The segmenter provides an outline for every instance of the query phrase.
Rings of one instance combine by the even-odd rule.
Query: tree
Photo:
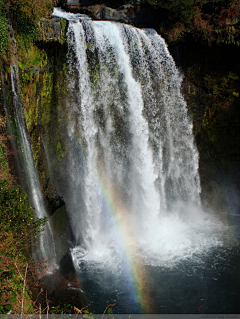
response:
[[[189,22],[195,12],[195,0],[167,0],[169,1],[163,0],[147,0],[149,4],[160,11],[164,12],[163,16],[165,16],[168,21],[173,22]]]
[[[51,15],[56,0],[5,0],[5,9],[9,12],[11,19],[13,27],[19,33],[29,34],[33,34],[36,30],[39,22],[41,18],[46,17]]]

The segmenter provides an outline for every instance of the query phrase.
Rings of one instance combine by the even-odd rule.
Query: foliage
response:
[[[30,204],[26,194],[22,192],[19,186],[10,185],[6,180],[0,180],[0,204],[1,208],[0,215],[0,225],[1,227],[0,242],[11,242],[11,248],[9,245],[7,253],[15,258],[16,256],[20,256],[24,257],[24,253],[27,254],[32,235],[34,238],[42,231],[44,226],[46,222],[46,218],[39,219],[33,222],[34,215],[33,214],[33,210]],[[4,252],[4,247],[2,247],[2,252]]]
[[[30,248],[34,247],[35,243],[34,239],[39,236],[46,222],[46,218],[40,219],[34,221],[34,211],[29,202],[26,194],[22,192],[19,186],[13,185],[15,182],[10,173],[8,162],[8,157],[14,153],[9,146],[9,140],[12,138],[6,134],[5,127],[6,118],[0,115],[0,225],[1,229],[0,236],[0,314],[5,313],[33,313],[36,308],[26,281],[27,277],[31,277],[30,281],[36,283],[37,271],[40,265],[35,266],[30,253]],[[37,83],[40,71],[47,64],[47,54],[32,43],[37,37],[39,19],[51,13],[53,1],[51,0],[34,1],[0,0],[0,51],[7,48],[8,42],[8,28],[6,16],[2,13],[8,12],[7,16],[11,19],[14,29],[14,33],[17,40],[21,83],[23,87],[24,100],[30,99],[38,90]],[[46,82],[47,97],[43,96],[42,102],[49,98],[49,93],[52,89],[48,87],[48,78]],[[35,125],[38,120],[38,110],[35,111],[37,115],[33,117]],[[46,269],[45,266],[40,269]],[[38,100],[36,105],[38,108]]]
[[[8,29],[7,20],[3,13],[2,13],[0,9],[0,35],[1,33],[0,42],[0,53],[6,50],[8,46]]]
[[[60,162],[62,158],[66,155],[66,151],[63,149],[60,141],[58,141],[57,144],[57,154],[58,162]]]
[[[51,307],[50,310],[52,314],[67,314],[71,313],[71,308],[72,308],[71,304],[65,304],[61,307],[60,305],[54,306]]]
[[[53,10],[54,0],[34,0],[36,1],[28,0],[8,0],[7,3],[11,15],[12,21],[15,27],[20,28],[20,30],[24,33],[30,30],[30,26],[34,26],[36,27],[39,21],[42,17],[48,16],[50,15],[52,10]],[[24,29],[27,28],[28,30]]]
[[[0,52],[7,49],[7,44],[8,28],[7,24],[6,13],[9,13],[10,20],[12,25],[14,29],[18,34],[22,34],[25,42],[32,41],[36,40],[38,36],[38,26],[39,22],[42,17],[50,16],[54,6],[55,0],[34,0],[36,1],[28,0],[0,0],[0,31],[1,35],[0,46]]]
[[[28,255],[29,245],[32,238],[36,238],[39,233],[43,230],[43,227],[46,222],[46,218],[40,219],[33,222],[34,215],[33,213],[33,209],[30,204],[26,194],[22,192],[19,186],[13,185],[14,180],[11,176],[7,160],[7,156],[12,154],[12,152],[9,148],[8,141],[11,137],[5,134],[5,123],[6,119],[0,115],[0,184],[0,225],[1,229],[0,238],[0,252],[14,258],[25,257]]]
[[[39,88],[39,80],[41,76],[40,74],[41,70],[45,67],[48,61],[47,55],[44,50],[39,49],[38,47],[31,42],[30,41],[26,47],[24,40],[21,35],[17,35],[18,49],[18,54],[20,74],[20,79],[22,90],[23,99],[25,116],[29,131],[34,133],[34,137],[31,144],[33,155],[35,162],[37,168],[38,166],[38,159],[39,153],[41,149],[41,143],[40,136],[36,136],[36,129],[40,123],[39,122],[39,115],[38,111],[39,104],[44,103],[38,98],[36,102],[34,99],[37,95]],[[48,90],[51,92],[51,88],[47,85]],[[31,123],[31,126],[28,124]]]
[[[239,160],[240,156],[239,151],[239,114],[239,76],[231,71],[227,76],[205,75],[204,80],[207,94],[206,98],[207,106],[203,120],[203,132],[208,140],[218,153],[220,153],[222,158]]]
[[[237,0],[226,1],[222,0],[217,0],[213,1],[209,0],[171,0],[167,1],[161,0],[147,0],[148,4],[158,13],[159,18],[158,27],[160,31],[170,42],[174,41],[178,41],[191,34],[192,38],[205,42],[209,45],[213,43],[222,44],[231,44],[240,45],[240,23],[239,19],[240,9],[240,2]]]
[[[0,313],[12,313],[33,312],[30,294],[27,290],[26,285],[26,280],[27,270],[31,269],[32,277],[34,273],[38,270],[29,254],[30,246],[30,242],[34,244],[34,238],[37,238],[42,230],[46,222],[46,218],[39,219],[33,222],[33,211],[26,194],[22,192],[19,186],[11,185],[5,180],[0,180],[0,225],[1,229],[0,238]]]
[[[41,50],[36,46],[32,43],[28,43],[27,47],[22,36],[17,35],[18,49],[19,69],[20,67],[21,73],[21,80],[22,84],[25,84],[25,82],[29,82],[32,78],[36,76],[36,70],[38,73],[40,68],[41,70],[47,63],[47,55],[44,50]]]
[[[10,172],[10,170],[7,159],[7,156],[11,155],[13,153],[12,150],[7,147],[8,141],[9,143],[10,136],[6,134],[5,128],[6,122],[6,117],[3,117],[1,114],[0,117],[0,180],[6,179],[10,184],[13,183],[14,179]]]
[[[12,186],[6,181],[0,181],[0,201],[1,207],[0,216],[1,228],[2,232],[11,232],[17,238],[26,232],[31,224],[31,220],[33,219],[32,211],[32,207],[30,205],[25,193],[22,193],[18,186]]]
[[[23,313],[32,313],[33,309],[30,297],[30,293],[26,289],[26,270],[28,270],[29,266],[28,264],[21,263],[18,261],[14,261],[7,256],[0,254],[0,284],[1,282],[0,291],[0,314]]]
[[[213,13],[209,14],[204,13],[204,8],[197,7],[197,12],[193,18],[193,31],[198,35],[209,42],[223,43],[228,44],[235,44],[239,46],[240,42],[240,27],[239,23],[240,3],[237,1],[233,1],[236,2],[229,5],[223,6],[213,11]]]
[[[167,0],[169,1],[161,0],[148,0],[148,3],[155,8],[163,11],[167,20],[171,22],[175,21],[176,22],[188,22],[192,19],[191,18],[195,11],[195,5],[194,7],[195,1],[193,0],[187,0],[183,1],[179,0]]]
[[[239,90],[240,78],[239,74],[240,70],[239,60],[235,58],[238,56],[239,48],[233,45],[230,51],[227,46],[205,46],[198,43],[189,42],[187,43],[188,59],[188,64],[185,68],[185,75],[182,88],[194,122],[194,132],[200,153],[201,158],[207,158],[212,161],[214,160],[226,163],[235,162],[239,161],[240,155],[240,150],[239,146],[240,140],[240,94]]]

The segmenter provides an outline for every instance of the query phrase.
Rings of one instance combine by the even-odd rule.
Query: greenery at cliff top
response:
[[[4,1],[0,0],[0,36],[0,53],[6,50],[8,46],[8,28],[6,16],[4,8],[3,2]]]
[[[239,18],[240,12],[240,0],[179,0],[147,0],[147,3],[153,8],[154,8],[159,17],[159,21],[155,27],[169,42],[183,40],[185,36],[191,35],[192,38],[205,42],[209,45],[213,43],[222,44],[231,44],[240,45],[240,22]]]
[[[143,9],[142,13],[146,16],[146,21],[148,21],[148,25],[142,25],[145,27],[152,27],[166,39],[168,43],[178,41],[183,41],[190,38],[208,45],[217,44],[233,44],[239,46],[240,44],[240,0],[134,0],[89,0],[90,5],[101,3],[116,9],[125,4],[130,3],[139,6],[138,8]]]
[[[50,17],[53,10],[54,5],[56,5],[58,1],[54,0],[0,0],[0,35],[1,33],[0,42],[0,52],[6,51],[8,46],[8,22],[7,18],[10,17],[11,23],[15,32],[22,35],[26,41],[32,41],[37,40],[39,27],[39,22],[41,18],[46,17]]]
[[[53,0],[33,0],[35,1],[29,0],[9,0],[5,1],[5,7],[9,10],[11,18],[12,23],[14,28],[24,33],[28,33],[33,28],[37,26],[41,18],[46,17],[51,15],[55,1]]]

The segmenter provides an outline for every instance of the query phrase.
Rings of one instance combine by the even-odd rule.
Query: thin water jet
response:
[[[11,143],[15,143],[14,147],[18,148],[19,152],[16,153],[22,176],[24,185],[26,188],[37,219],[48,218],[49,216],[45,208],[44,201],[41,191],[37,170],[36,170],[31,148],[30,140],[28,134],[24,117],[22,105],[21,90],[19,83],[19,68],[17,63],[11,63],[11,87],[13,96],[14,116],[14,123],[11,123],[7,103],[4,103],[5,108],[5,112],[8,118],[8,129],[10,134],[14,137]],[[51,227],[49,220],[47,220],[44,231],[39,237],[38,241],[39,249],[33,246],[32,253],[37,261],[46,263],[47,271],[51,273],[54,269],[58,268],[56,261],[55,249]],[[16,130],[18,136],[13,135],[13,126]]]

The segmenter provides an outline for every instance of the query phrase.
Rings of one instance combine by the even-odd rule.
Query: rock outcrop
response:
[[[58,18],[50,18],[52,19],[43,18],[40,22],[40,28],[41,32],[42,40],[47,42],[50,41],[58,41],[63,38],[65,34],[64,32],[64,28],[61,24],[62,19]],[[63,20],[62,24],[66,24],[65,20]]]
[[[81,13],[86,14],[93,19],[98,20],[104,20],[120,22],[130,24],[137,26],[146,27],[152,27],[156,19],[154,13],[149,11],[150,9],[143,5],[141,5],[141,0],[129,1],[130,3],[122,5],[117,8],[113,8],[108,6],[104,4],[91,4],[91,1],[82,1],[68,0],[66,7],[66,11],[74,13]]]
[[[106,6],[104,5],[96,5],[84,7],[72,7],[71,10],[75,12],[79,11],[80,13],[84,13],[97,20],[104,20],[117,21],[125,23],[133,23],[136,18],[136,8],[130,4],[122,6],[118,9],[114,9]]]

